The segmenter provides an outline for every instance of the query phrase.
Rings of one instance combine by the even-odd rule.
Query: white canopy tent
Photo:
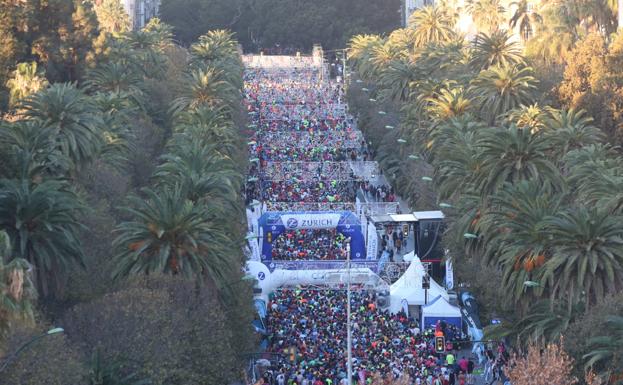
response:
[[[425,274],[425,270],[423,264],[417,256],[407,255],[404,260],[411,259],[411,263],[405,272],[395,283],[390,286],[390,311],[393,313],[400,311],[403,307],[404,299],[409,306],[414,305],[420,306],[424,305],[428,296],[428,304],[434,299],[440,296],[447,301],[449,298],[445,289],[431,278],[430,281],[430,288],[426,291],[422,287],[422,279]]]
[[[444,321],[448,324],[454,325],[460,328],[462,321],[462,315],[459,307],[452,305],[445,299],[439,296],[422,308],[422,320],[421,325],[425,328],[429,326],[435,326],[438,320],[440,321]]]

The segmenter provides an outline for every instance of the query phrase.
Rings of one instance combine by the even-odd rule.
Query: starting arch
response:
[[[351,260],[356,261],[365,260],[366,256],[365,243],[360,221],[352,212],[344,211],[339,212],[329,211],[316,211],[312,212],[268,212],[263,214],[259,219],[259,226],[262,240],[261,257],[261,261],[271,268],[272,262],[272,254],[273,242],[283,233],[288,230],[309,229],[334,229],[345,236],[350,238],[350,254]]]

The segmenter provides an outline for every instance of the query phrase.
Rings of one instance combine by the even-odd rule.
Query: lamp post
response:
[[[48,336],[65,332],[63,328],[53,328],[44,333],[34,337],[19,347],[12,355],[8,357],[5,361],[0,367],[0,373],[4,371],[8,366],[12,362],[16,359],[19,354],[32,344],[41,339]]]
[[[352,385],[352,345],[351,322],[351,267],[350,238],[348,238],[346,243],[347,253],[347,367],[348,385]]]

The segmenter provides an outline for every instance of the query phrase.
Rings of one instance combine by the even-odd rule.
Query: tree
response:
[[[620,290],[623,285],[623,240],[620,236],[623,226],[619,217],[602,208],[591,208],[583,207],[574,207],[551,218],[549,225],[552,236],[552,258],[546,261],[542,273],[542,282],[547,282],[551,287],[552,297],[567,298],[570,304],[582,300],[589,305],[593,304],[607,293]]]
[[[175,99],[171,108],[172,112],[176,114],[185,110],[197,108],[201,106],[218,107],[226,107],[231,109],[239,96],[239,91],[234,88],[230,83],[223,79],[223,72],[212,69],[203,70],[200,69],[192,71],[184,77],[184,87],[181,95]]]
[[[252,341],[252,311],[250,287],[243,284],[236,284],[236,290],[247,296],[247,301],[227,310],[217,299],[212,289],[178,277],[166,277],[155,274],[148,278],[134,279],[119,289],[89,303],[78,304],[63,315],[63,323],[67,334],[84,355],[90,356],[96,348],[104,362],[112,362],[126,358],[124,368],[129,373],[136,373],[143,378],[149,378],[154,385],[219,384],[238,377],[245,362],[240,354],[247,350],[235,350],[239,343],[235,338]],[[243,319],[244,325],[234,321],[235,316]],[[234,334],[234,324],[241,329]]]
[[[8,263],[4,262],[11,259],[11,254],[12,248],[11,241],[7,233],[3,229],[0,233],[0,348],[1,354],[3,344],[15,325],[16,324],[28,325],[34,323],[34,314],[33,307],[37,294],[31,279],[29,271],[31,267],[27,261],[17,258]]]
[[[414,29],[413,35],[415,48],[421,48],[433,43],[441,43],[450,41],[454,37],[453,24],[453,20],[444,9],[438,6],[425,6],[413,12],[409,19],[409,27]]]
[[[238,193],[242,185],[242,174],[236,170],[231,158],[219,152],[220,145],[213,144],[208,146],[196,142],[175,148],[169,153],[162,156],[163,163],[156,170],[154,174],[160,185],[170,185],[179,184],[190,200],[197,203],[204,202],[223,210],[222,214],[235,212],[240,210]]]
[[[47,87],[48,83],[44,76],[38,71],[36,62],[31,62],[29,63],[19,63],[11,78],[6,82],[10,92],[10,96],[9,105],[14,106],[21,100]]]
[[[64,333],[58,333],[40,339],[19,354],[2,373],[0,380],[0,385],[37,385],[45,383],[51,385],[83,384],[88,371],[82,364],[83,358],[69,342]],[[34,326],[21,325],[13,330],[6,345],[6,351],[13,353],[27,342],[52,328],[48,325],[38,324]]]
[[[495,191],[506,182],[515,183],[522,180],[538,180],[547,184],[552,184],[558,188],[561,188],[559,171],[548,158],[549,140],[540,132],[532,133],[528,130],[520,129],[515,126],[511,126],[507,128],[491,128],[484,130],[478,144],[480,151],[478,156],[481,160],[481,168],[476,176],[479,189],[483,197]]]
[[[473,44],[472,57],[470,63],[476,70],[485,70],[492,66],[496,66],[509,67],[523,64],[524,62],[521,52],[516,42],[511,41],[511,36],[507,31],[501,30],[496,30],[489,35],[485,33],[479,33],[475,38]]]
[[[25,117],[43,122],[45,126],[50,127],[53,131],[53,138],[55,146],[65,155],[73,161],[74,167],[79,168],[82,164],[90,161],[97,155],[102,143],[102,122],[98,112],[91,99],[73,85],[65,83],[52,85],[48,89],[35,94],[23,101],[19,108],[24,110]]]
[[[521,355],[515,354],[512,358],[510,363],[505,371],[506,374],[514,385],[531,385],[536,383],[543,384],[563,384],[574,385],[578,383],[578,379],[572,375],[573,365],[573,361],[564,350],[562,344],[562,340],[558,343],[550,343],[544,346],[534,343],[530,344],[525,355]]]
[[[592,338],[588,341],[593,349],[582,358],[587,360],[585,367],[601,366],[606,369],[601,371],[604,378],[608,379],[612,376],[617,375],[615,371],[623,362],[621,358],[620,341],[623,340],[623,317],[616,315],[609,315],[603,324],[605,333]]]
[[[593,119],[585,114],[583,110],[577,111],[570,109],[571,110],[551,112],[551,118],[546,120],[547,129],[546,134],[549,138],[552,144],[552,148],[553,152],[557,153],[559,159],[572,150],[598,143],[602,141],[604,137],[603,132],[591,124]]]
[[[532,75],[532,69],[528,67],[508,66],[494,66],[486,70],[484,70],[471,82],[471,91],[481,106],[480,110],[482,116],[489,124],[493,124],[500,115],[505,113],[522,105],[529,105],[533,100],[533,93],[536,87],[536,80]]]
[[[0,180],[0,228],[6,231],[12,241],[13,253],[9,260],[21,258],[33,265],[35,281],[38,289],[45,296],[58,293],[63,287],[66,274],[72,265],[82,265],[83,257],[81,245],[77,235],[80,225],[77,218],[83,207],[74,192],[69,189],[66,183],[54,180],[47,180],[35,185],[27,180]]]
[[[100,30],[105,32],[118,34],[126,32],[131,29],[130,20],[129,16],[120,0],[102,0],[94,5]]]
[[[131,207],[124,209],[132,216],[132,220],[120,224],[116,230],[119,234],[114,243],[117,265],[114,273],[118,278],[134,274],[148,274],[161,273],[200,278],[204,276],[211,282],[219,286],[224,284],[223,279],[231,269],[235,269],[230,253],[237,248],[219,219],[214,213],[220,214],[224,211],[194,202],[186,198],[186,193],[181,186],[164,187],[160,192],[146,188],[142,190],[146,198],[135,196],[130,198]]]
[[[471,15],[479,29],[483,30],[487,33],[493,33],[499,29],[504,20],[505,8],[501,5],[500,0],[468,0],[466,8],[467,12]]]
[[[509,26],[515,29],[518,25],[520,37],[524,42],[530,39],[533,35],[535,28],[535,26],[543,21],[542,17],[534,10],[530,10],[528,0],[518,0],[510,3],[510,6],[515,8],[513,15],[509,21]]]

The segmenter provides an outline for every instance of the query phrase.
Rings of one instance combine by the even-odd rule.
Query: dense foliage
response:
[[[252,51],[268,48],[289,48],[308,52],[314,44],[321,44],[325,49],[342,48],[352,35],[360,33],[386,33],[399,26],[401,1],[397,0],[372,0],[368,1],[346,0],[293,1],[267,0],[260,1],[254,0],[163,0],[161,7],[161,13],[163,20],[173,26],[176,38],[185,43],[193,42],[201,35],[214,28],[226,28],[234,31],[245,50]]]
[[[74,24],[60,24],[48,6],[25,2],[34,9],[22,20],[14,13],[0,15],[16,23],[4,36],[19,50],[1,58],[13,71],[7,74],[6,113],[0,121],[0,362],[10,358],[0,378],[0,384],[189,384],[224,383],[240,376],[245,352],[253,351],[251,287],[243,277],[244,209],[240,193],[245,165],[241,110],[242,64],[233,35],[225,31],[209,31],[188,50],[173,43],[171,28],[155,18],[141,31],[127,31],[127,21],[114,15],[124,15],[115,2],[101,2],[93,13],[88,3],[49,3]],[[40,337],[51,325],[64,327],[65,333]],[[37,38],[46,39],[45,51],[33,52]],[[66,31],[57,42],[49,28]],[[18,356],[11,356],[32,339],[32,345]],[[2,12],[21,11],[23,7],[2,7]],[[77,16],[89,11],[89,23]],[[44,23],[44,11],[51,20]]]
[[[554,341],[609,296],[623,289],[623,216],[618,175],[623,158],[612,139],[621,108],[611,96],[618,92],[617,48],[622,34],[611,36],[609,49],[603,36],[589,35],[568,58],[564,72],[565,80],[558,90],[565,105],[557,109],[557,95],[541,91],[539,76],[531,66],[537,59],[522,56],[520,44],[494,22],[482,19],[482,31],[469,42],[456,33],[451,8],[437,6],[420,9],[411,16],[412,26],[392,32],[387,38],[374,35],[355,35],[349,45],[349,58],[356,73],[351,83],[350,102],[358,114],[360,126],[377,147],[381,165],[399,191],[415,207],[442,206],[450,222],[444,244],[455,261],[459,275],[483,300],[485,318],[496,316],[505,322],[488,330],[490,338],[504,336],[522,345],[538,340]],[[573,343],[578,368],[593,367],[605,376],[616,367],[620,353],[620,317],[601,306],[601,335],[592,334],[591,343]],[[590,116],[600,116],[604,108],[610,110],[608,126]],[[483,4],[473,3],[470,11],[484,17]]]

